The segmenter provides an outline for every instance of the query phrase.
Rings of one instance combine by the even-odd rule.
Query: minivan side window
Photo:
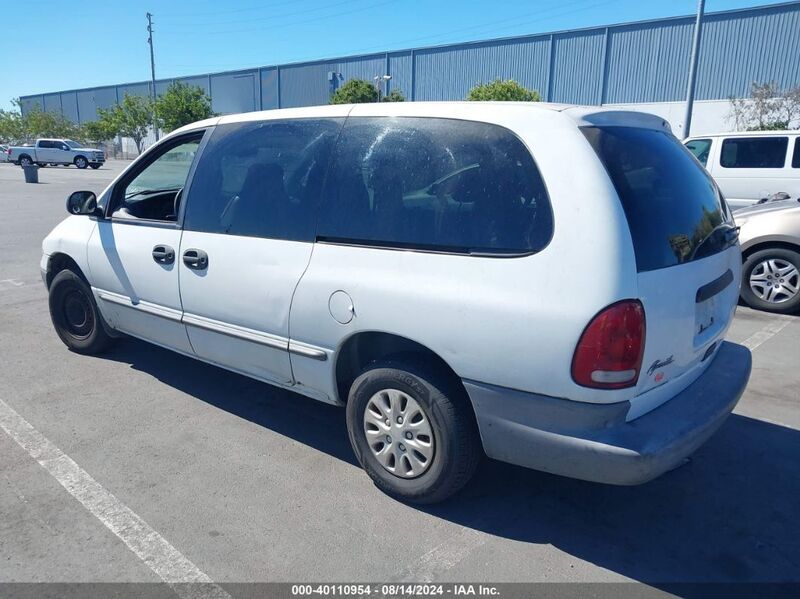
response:
[[[793,153],[792,164],[792,168],[800,168],[800,137],[796,137],[795,144]]]
[[[783,168],[785,164],[788,145],[788,137],[739,137],[725,139],[722,144],[720,163],[723,168]]]
[[[189,196],[184,228],[195,231],[299,241],[313,241],[316,211],[334,143],[344,119],[326,118],[246,122],[222,125],[216,128],[198,163]]]
[[[485,123],[438,118],[397,117],[393,118],[351,117],[345,124],[328,177],[317,229],[317,240],[387,247],[465,253],[516,254],[537,252],[546,246],[553,232],[552,213],[545,185],[528,149],[511,131],[499,126]]]
[[[691,151],[701,164],[707,167],[707,163],[709,156],[709,154],[712,143],[712,139],[697,139],[686,142],[685,146]]]

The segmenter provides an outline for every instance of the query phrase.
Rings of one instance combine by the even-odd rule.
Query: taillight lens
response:
[[[584,331],[575,350],[572,365],[572,376],[576,383],[588,387],[602,389],[618,389],[636,386],[642,362],[645,342],[645,316],[642,304],[636,300],[626,300],[614,304],[601,311],[589,324]]]

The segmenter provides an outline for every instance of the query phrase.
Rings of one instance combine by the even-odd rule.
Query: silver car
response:
[[[734,214],[736,224],[740,226],[740,240],[743,258],[743,271],[741,293],[742,300],[751,307],[777,313],[792,313],[800,310],[800,203],[795,199],[760,204],[738,210]]]

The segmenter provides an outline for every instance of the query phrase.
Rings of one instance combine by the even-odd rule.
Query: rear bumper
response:
[[[683,391],[654,410],[630,422],[624,421],[631,403],[591,404],[531,394],[468,381],[464,383],[474,407],[485,451],[491,458],[539,470],[590,481],[620,485],[632,485],[644,483],[673,468],[705,442],[722,424],[735,406],[745,389],[751,371],[751,356],[747,348],[724,341],[713,361],[699,378]]]

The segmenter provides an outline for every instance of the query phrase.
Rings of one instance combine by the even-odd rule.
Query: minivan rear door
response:
[[[603,163],[616,189],[627,219],[636,257],[639,298],[645,308],[646,330],[645,353],[629,418],[645,412],[673,396],[696,379],[711,360],[733,317],[738,295],[741,265],[736,229],[729,212],[713,180],[676,138],[667,131],[635,127],[584,127],[584,133]]]

